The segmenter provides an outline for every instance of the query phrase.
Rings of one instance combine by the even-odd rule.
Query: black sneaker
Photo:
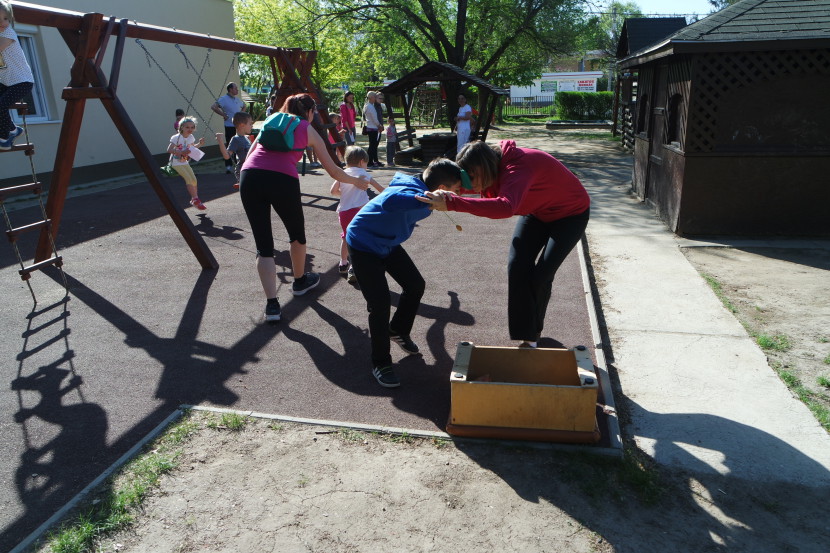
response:
[[[372,374],[380,385],[387,388],[394,388],[400,386],[400,382],[391,365],[385,367],[377,367],[373,369]]]
[[[270,301],[266,303],[265,312],[265,322],[275,322],[280,320],[281,316],[281,312],[280,305],[278,301]]]
[[[353,284],[357,282],[357,280],[353,267],[349,267],[347,271],[347,281],[348,283]]]
[[[304,294],[318,285],[320,281],[320,277],[319,274],[312,272],[307,272],[299,279],[295,280],[292,286],[293,293],[296,297]]]
[[[419,350],[418,346],[412,341],[408,335],[400,335],[395,333],[390,330],[390,340],[394,343],[398,345],[401,349],[407,353],[412,354],[418,354]]]
[[[344,263],[346,264],[339,264],[338,269],[340,274],[347,274],[350,268],[350,264],[348,263]]]

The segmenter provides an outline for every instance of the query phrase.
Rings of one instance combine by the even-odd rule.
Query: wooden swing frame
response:
[[[274,47],[140,23],[126,19],[107,18],[102,13],[82,13],[15,1],[12,5],[16,21],[26,24],[57,28],[75,58],[70,71],[70,82],[63,90],[62,96],[66,104],[45,212],[53,223],[41,231],[34,261],[44,260],[52,254],[48,232],[55,241],[65,203],[87,99],[99,99],[156,193],[203,269],[217,269],[219,265],[203,238],[174,198],[149,150],[116,93],[126,38],[130,38],[268,56],[275,84],[280,83],[277,93],[279,106],[289,96],[303,92],[312,95],[319,105],[322,97],[309,76],[318,52],[294,48]],[[114,34],[116,39],[109,79],[101,67],[110,38]],[[329,154],[336,160],[334,149],[328,145]],[[318,132],[329,127],[317,124]]]

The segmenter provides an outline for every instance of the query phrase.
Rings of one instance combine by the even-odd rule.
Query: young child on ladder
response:
[[[0,0],[0,150],[10,150],[15,140],[24,130],[14,123],[9,112],[13,105],[25,97],[33,88],[34,79],[31,69],[26,60],[16,32],[12,27],[14,20],[12,6],[7,0]]]
[[[185,181],[186,187],[191,197],[190,204],[200,210],[206,210],[205,206],[198,197],[196,176],[189,164],[191,150],[191,146],[199,147],[204,144],[204,138],[200,138],[197,142],[193,135],[196,129],[196,119],[191,116],[184,116],[179,123],[179,132],[171,137],[167,152],[171,155],[170,165]]]

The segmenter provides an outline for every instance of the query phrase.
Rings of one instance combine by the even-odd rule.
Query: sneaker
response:
[[[13,144],[13,140],[11,139],[7,139],[9,140],[0,140],[0,150],[10,150]]]
[[[353,267],[349,267],[347,273],[347,281],[348,283],[353,284],[357,282],[356,276]]]
[[[385,367],[377,367],[373,369],[372,374],[380,385],[387,388],[394,388],[400,386],[400,382],[391,365]]]
[[[265,308],[265,313],[264,317],[266,322],[272,322],[279,321],[281,317],[281,312],[280,305],[278,301],[268,301]]]
[[[526,341],[521,341],[518,345],[519,348],[537,348],[538,343],[535,341],[528,341],[524,340]]]
[[[193,198],[190,202],[191,205],[195,207],[199,210],[206,210],[206,206],[203,204],[199,198]]]
[[[232,167],[228,166],[226,166],[226,174],[231,174],[233,171]]]
[[[240,184],[237,182],[232,185],[232,189],[233,188],[238,190],[240,188]]]
[[[350,269],[350,265],[348,262],[344,264],[339,264],[338,269],[340,274],[346,274]]]
[[[300,279],[295,279],[295,280],[292,286],[293,293],[296,297],[304,294],[318,285],[320,281],[320,277],[319,274],[312,272],[308,272]]]
[[[401,349],[407,353],[415,355],[419,353],[419,349],[417,345],[412,341],[408,335],[401,335],[394,333],[390,328],[390,340],[394,343],[398,345]]]
[[[23,133],[23,128],[18,126],[16,126],[14,130],[9,134],[8,139],[8,140],[12,141],[21,134]]]

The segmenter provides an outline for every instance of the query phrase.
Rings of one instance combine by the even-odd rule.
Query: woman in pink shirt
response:
[[[506,140],[492,146],[480,141],[467,144],[457,155],[456,162],[468,174],[471,188],[482,197],[465,197],[437,192],[420,199],[435,209],[463,212],[495,219],[519,216],[511,243],[508,261],[508,325],[511,339],[521,341],[520,345],[536,347],[542,331],[556,271],[583,235],[589,219],[590,197],[578,178],[553,156],[538,150],[517,147],[515,141]]]
[[[354,103],[354,95],[351,91],[344,94],[344,100],[340,105],[340,112],[343,129],[346,130],[345,138],[347,145],[351,145],[355,143],[356,115],[356,111]]]
[[[275,210],[285,226],[289,241],[289,249],[294,279],[292,291],[295,296],[302,295],[318,285],[320,278],[316,272],[304,272],[306,260],[306,240],[299,179],[297,164],[307,147],[311,147],[317,155],[325,171],[334,179],[354,185],[365,190],[370,182],[364,177],[354,177],[346,173],[330,158],[324,140],[310,124],[317,110],[315,101],[309,94],[299,94],[288,97],[280,111],[298,116],[302,120],[294,131],[294,151],[279,151],[266,149],[257,141],[250,150],[240,171],[240,196],[257,247],[257,271],[266,296],[265,320],[271,322],[280,320],[281,312],[277,298],[276,269],[274,261],[274,243],[271,222],[271,209]]]

